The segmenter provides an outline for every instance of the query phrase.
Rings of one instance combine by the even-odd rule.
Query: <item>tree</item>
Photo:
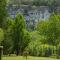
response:
[[[1,43],[4,39],[4,32],[0,27],[0,45],[1,47]]]
[[[13,43],[14,47],[15,52],[16,50],[16,55],[18,55],[22,53],[22,48],[24,40],[24,31],[26,27],[24,26],[26,26],[25,23],[24,17],[20,14],[19,13],[16,17],[13,29],[13,37],[14,45]]]
[[[3,27],[3,25],[5,21],[4,21],[7,15],[6,4],[7,6],[6,0],[1,0],[0,3],[0,27]]]
[[[5,55],[13,53],[12,52],[13,46],[12,33],[12,28],[14,24],[14,20],[13,20],[10,18],[9,17],[6,21],[6,27],[4,31],[4,39],[1,44],[2,44],[3,48],[4,46],[3,51],[4,51],[3,54]]]
[[[6,4],[7,0],[0,0],[0,26],[1,28],[5,26],[5,24],[4,26],[5,22],[7,14],[7,12],[6,8],[7,2]]]
[[[40,22],[37,27],[37,29],[40,33],[40,34],[45,36],[46,38],[45,44],[46,43],[53,45],[57,45],[59,42],[60,30],[60,26],[59,28],[60,24],[60,16],[56,15],[52,15],[54,16],[50,16],[52,17],[47,21]]]
[[[0,60],[2,59],[2,54],[3,46],[1,46],[1,42],[3,41],[4,37],[4,33],[2,29],[0,27]]]

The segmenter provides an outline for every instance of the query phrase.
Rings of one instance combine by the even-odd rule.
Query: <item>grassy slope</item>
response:
[[[60,59],[49,58],[43,57],[28,57],[28,59],[27,60],[60,60]],[[3,59],[1,60],[25,60],[27,59],[24,57],[19,56],[17,57],[3,57]]]

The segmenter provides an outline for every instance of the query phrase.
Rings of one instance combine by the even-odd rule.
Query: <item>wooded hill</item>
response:
[[[17,3],[27,5],[31,5],[42,6],[42,5],[47,6],[60,6],[60,0],[10,0],[10,3],[17,4]]]

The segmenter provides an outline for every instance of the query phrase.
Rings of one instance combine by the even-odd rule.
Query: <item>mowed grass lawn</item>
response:
[[[60,59],[56,59],[47,57],[34,57],[28,56],[27,60],[60,60]],[[16,56],[18,57],[3,57],[2,60],[26,60],[26,58],[21,56]]]

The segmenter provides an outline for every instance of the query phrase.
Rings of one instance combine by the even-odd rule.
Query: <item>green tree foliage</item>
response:
[[[49,6],[51,10],[52,11],[56,13],[56,7],[59,6],[60,6],[59,3],[60,3],[59,0],[34,0],[33,3],[33,5],[40,6]]]
[[[26,37],[29,36],[27,32],[27,35],[24,31],[26,30],[26,27],[25,23],[26,25],[24,18],[21,14],[18,14],[16,17],[13,29],[13,35],[14,47],[15,52],[16,50],[16,55],[22,54],[23,48],[26,44],[24,43],[26,42],[25,39],[29,39]],[[25,44],[25,45],[24,46],[24,44]]]
[[[2,53],[6,54],[10,54],[12,51],[13,46],[12,35],[12,28],[14,24],[14,21],[12,19],[8,18],[6,21],[6,27],[4,31],[4,36],[5,34],[4,39],[2,42],[2,46],[4,47],[3,50],[4,52]]]
[[[47,39],[46,38],[46,43],[54,45],[58,44],[60,35],[60,26],[59,28],[60,24],[60,16],[56,15],[53,15],[48,21],[44,21],[39,23],[37,27],[37,29],[40,33],[40,34],[45,36]]]
[[[54,46],[46,44],[43,44],[39,41],[41,40],[34,40],[36,41],[31,41],[26,49],[28,50],[29,54],[29,55],[36,56],[41,56],[48,57],[55,53],[56,47],[57,46]]]
[[[7,2],[6,0],[0,0],[0,27],[4,27],[5,25],[4,26],[7,14],[6,5],[7,5],[6,1]]]
[[[23,47],[22,51],[24,51],[26,47],[27,47],[30,42],[31,39],[30,32],[29,32],[25,30],[24,32],[24,36]]]
[[[32,41],[40,41],[43,45],[45,43],[46,37],[42,35],[39,34],[39,31],[32,31],[34,32],[30,32],[31,40]]]
[[[28,44],[30,41],[30,34],[26,29],[25,21],[23,16],[20,14],[18,14],[15,20],[13,20],[10,18],[9,17],[6,21],[6,26],[4,30],[4,36],[5,34],[4,39],[1,44],[4,48],[3,47],[4,55],[11,54],[15,52],[16,54],[17,55],[22,54],[25,49],[25,48]],[[1,34],[1,36],[2,36],[2,35]]]
[[[1,42],[3,41],[4,37],[4,32],[0,27],[0,60],[2,59],[2,56],[3,46],[1,46]]]
[[[59,59],[60,53],[59,54],[60,46],[60,16],[59,15],[55,15],[53,14],[50,18],[49,20],[43,21],[38,22],[37,29],[37,31],[31,32],[30,31],[31,40],[27,47],[26,48],[27,52],[29,52],[29,55],[38,56],[44,56],[48,57],[54,55],[56,55]]]
[[[58,2],[60,1],[58,0],[33,0],[33,4],[39,6],[43,5],[44,6],[59,6]]]
[[[12,3],[17,3],[18,5],[18,3],[26,5],[30,5],[43,6],[52,6],[50,7],[55,6],[60,6],[60,0],[15,0],[17,1],[14,0],[9,1]]]
[[[4,32],[0,27],[0,46],[2,41],[3,41],[4,37]]]

